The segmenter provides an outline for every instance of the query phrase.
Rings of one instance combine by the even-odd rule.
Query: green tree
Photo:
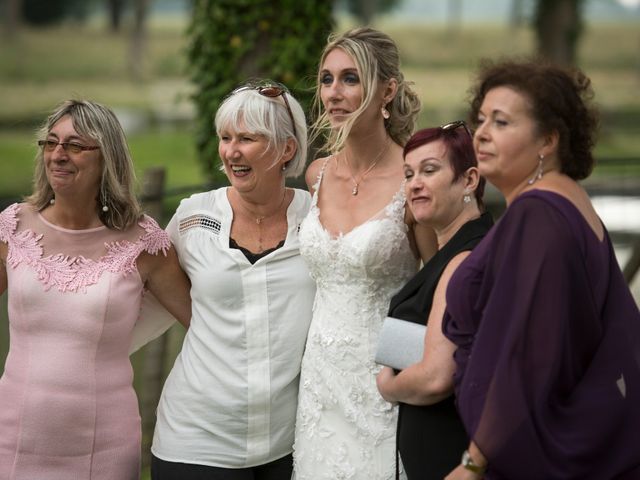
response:
[[[225,95],[238,85],[253,77],[268,78],[286,84],[308,111],[313,91],[319,56],[333,25],[331,14],[332,2],[324,0],[194,0],[191,24],[189,30],[190,39],[189,54],[192,79],[197,89],[194,97],[197,110],[197,147],[206,177],[211,181],[216,177],[218,161],[217,148],[213,124],[215,113]]]

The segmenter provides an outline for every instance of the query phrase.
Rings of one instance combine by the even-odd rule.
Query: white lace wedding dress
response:
[[[347,233],[334,238],[320,223],[317,197],[322,179],[322,172],[316,186],[310,213],[302,223],[300,231],[301,251],[317,284],[313,315],[302,364],[294,450],[294,480],[358,480],[390,480],[395,478],[395,438],[397,415],[396,408],[384,400],[377,391],[375,378],[380,368],[374,361],[378,335],[392,295],[416,272],[417,263],[410,249],[404,222],[405,195],[403,186],[384,209],[372,218]]]

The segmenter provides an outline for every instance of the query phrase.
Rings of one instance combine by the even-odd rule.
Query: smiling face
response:
[[[474,138],[474,144],[480,172],[506,196],[511,192],[520,188],[535,174],[539,161],[539,154],[544,153],[545,139],[537,133],[536,123],[531,115],[531,109],[528,99],[516,90],[505,86],[501,86],[491,89],[486,93],[478,113],[478,123]]]
[[[73,195],[79,199],[86,198],[97,199],[102,173],[102,165],[100,149],[82,151],[78,153],[70,153],[64,150],[62,145],[57,145],[53,151],[43,151],[43,157],[47,179],[56,196]],[[66,142],[89,146],[96,146],[96,141],[80,136],[76,131],[71,117],[66,115],[53,125],[48,134],[46,140],[57,142]]]
[[[228,127],[220,130],[218,151],[231,185],[240,193],[248,193],[253,191],[266,189],[265,192],[273,191],[273,182],[282,182],[282,164],[286,160],[286,156],[277,159],[274,149],[269,147],[269,143],[265,136],[246,131],[242,121],[238,132]]]
[[[440,229],[450,225],[458,216],[463,208],[463,197],[465,193],[465,175],[463,174],[454,182],[454,173],[449,160],[446,146],[442,140],[436,140],[413,149],[405,155],[404,170],[406,180],[405,189],[408,204],[417,222]]]

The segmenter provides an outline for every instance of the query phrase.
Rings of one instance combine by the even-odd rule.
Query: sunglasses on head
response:
[[[231,95],[244,91],[251,90],[255,91],[261,95],[270,98],[274,98],[280,96],[283,98],[286,108],[291,120],[294,137],[297,137],[296,127],[294,117],[288,100],[286,94],[290,93],[286,87],[282,85],[270,84],[272,85],[248,85],[240,87],[234,90]]]
[[[457,129],[458,128],[463,127],[465,130],[469,135],[469,136],[473,138],[473,134],[469,127],[467,125],[465,121],[461,120],[457,120],[442,125],[438,128],[440,128],[445,131],[449,131],[450,130],[452,131]]]

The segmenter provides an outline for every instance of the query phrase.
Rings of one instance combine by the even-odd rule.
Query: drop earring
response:
[[[49,204],[51,205],[54,205],[55,203],[55,196],[54,196],[49,200]]]
[[[471,202],[471,197],[468,191],[465,191],[465,193],[463,197],[463,201],[466,205],[467,204]]]
[[[542,179],[544,171],[543,169],[543,165],[544,155],[540,154],[539,153],[538,158],[539,158],[538,169],[536,173],[532,178],[527,181],[528,185],[532,185],[533,184],[537,181],[541,179]]]
[[[107,196],[103,191],[100,196],[101,197],[102,209],[101,207],[102,212],[106,212],[105,213],[109,211]]]
[[[384,105],[381,109],[381,113],[384,119],[386,120],[390,118],[390,113],[386,108]]]

